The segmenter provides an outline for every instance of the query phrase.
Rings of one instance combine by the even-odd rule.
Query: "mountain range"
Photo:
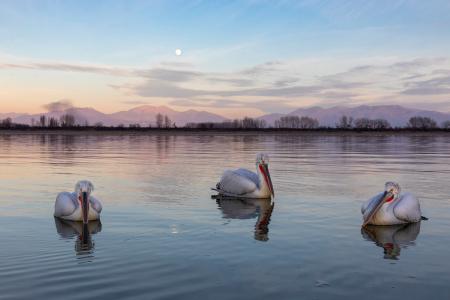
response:
[[[326,126],[333,127],[338,123],[340,118],[345,115],[356,119],[360,118],[377,119],[385,119],[394,127],[398,127],[405,126],[410,118],[416,116],[428,117],[434,119],[439,125],[445,121],[450,120],[450,113],[446,113],[434,111],[408,108],[398,105],[375,105],[371,106],[367,105],[362,105],[354,107],[338,106],[327,108],[318,107],[300,108],[287,114],[281,114],[275,113],[262,116],[259,118],[266,121],[268,125],[273,125],[276,120],[283,116],[306,116],[317,119],[321,126]]]
[[[103,113],[92,108],[86,108],[72,107],[68,109],[37,114],[22,114],[12,113],[0,114],[0,120],[11,116],[13,123],[27,124],[31,124],[33,119],[38,122],[40,116],[44,115],[48,118],[52,117],[58,119],[65,114],[70,114],[74,116],[77,124],[85,124],[87,123],[92,125],[99,122],[106,126],[117,126],[121,124],[125,125],[138,123],[143,126],[155,125],[156,115],[159,113],[163,115],[167,115],[176,126],[183,126],[191,122],[221,122],[228,119],[219,115],[204,111],[190,110],[180,112],[164,106],[158,106],[144,105],[125,111],[121,111],[109,114]]]
[[[92,108],[86,108],[72,107],[65,110],[57,111],[51,111],[39,114],[29,114],[7,113],[0,114],[0,120],[10,116],[15,123],[27,124],[31,124],[33,118],[37,122],[42,115],[59,119],[62,114],[73,114],[76,120],[76,123],[81,124],[87,123],[92,124],[99,122],[106,126],[116,126],[122,124],[126,125],[138,123],[143,126],[154,125],[157,114],[167,115],[178,127],[183,126],[191,122],[220,122],[228,120],[225,117],[205,111],[192,110],[182,111],[177,111],[165,106],[158,106],[144,105],[125,111],[121,111],[109,114],[103,113]],[[385,119],[393,126],[404,126],[412,116],[418,116],[429,117],[433,119],[439,124],[450,119],[450,113],[441,112],[408,108],[397,105],[362,105],[354,107],[338,106],[327,108],[318,107],[302,108],[297,109],[287,114],[274,113],[264,115],[258,118],[266,121],[268,125],[273,125],[276,120],[283,116],[306,116],[314,118],[318,120],[321,126],[327,126],[334,127],[341,116],[345,115],[354,118]]]

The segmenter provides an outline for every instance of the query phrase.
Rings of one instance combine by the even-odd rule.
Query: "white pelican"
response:
[[[84,224],[87,224],[89,220],[98,220],[102,209],[102,205],[100,201],[92,196],[91,193],[94,188],[91,182],[83,179],[76,184],[74,193],[64,192],[59,193],[56,198],[54,216],[67,220],[76,221],[83,221]]]
[[[361,233],[364,239],[375,242],[374,243],[378,246],[383,248],[385,259],[392,259],[397,260],[402,248],[415,245],[414,241],[415,241],[420,232],[420,222],[416,223],[400,224],[399,225],[383,226],[368,225],[361,228]]]
[[[259,153],[256,158],[256,162],[257,174],[246,169],[226,170],[223,174],[220,180],[213,189],[221,195],[238,198],[252,198],[265,199],[274,197],[274,191],[268,167],[269,157],[263,153]]]
[[[385,185],[385,191],[375,196],[362,205],[361,210],[363,217],[363,227],[368,224],[377,225],[390,225],[419,222],[422,219],[427,219],[421,216],[421,211],[418,199],[413,195],[409,193],[400,193],[400,187],[397,183],[391,182],[387,182]]]

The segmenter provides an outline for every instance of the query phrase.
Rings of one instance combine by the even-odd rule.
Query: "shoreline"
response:
[[[106,135],[147,134],[159,134],[163,135],[174,134],[234,134],[238,135],[257,134],[303,135],[333,135],[337,134],[342,135],[393,135],[432,135],[436,134],[443,135],[450,135],[450,129],[428,129],[424,130],[414,129],[393,129],[373,130],[351,129],[322,128],[318,129],[278,129],[274,128],[258,129],[202,129],[180,128],[89,128],[29,128],[25,129],[21,128],[0,128],[0,135],[23,135],[30,134],[63,135]]]

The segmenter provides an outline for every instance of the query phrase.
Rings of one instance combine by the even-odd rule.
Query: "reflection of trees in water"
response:
[[[361,228],[361,233],[364,239],[375,242],[374,243],[383,249],[385,259],[390,259],[397,260],[400,255],[400,251],[410,246],[414,246],[417,238],[420,232],[420,222],[414,223],[396,225],[386,226],[369,225]]]
[[[2,149],[11,149],[11,147],[13,140],[11,135],[9,134],[0,134],[0,145]]]
[[[159,159],[167,159],[172,151],[174,151],[176,142],[176,135],[160,134],[159,134],[154,137],[156,148],[157,155]]]
[[[62,134],[43,134],[38,137],[41,147],[41,156],[46,157],[53,161],[54,160],[57,164],[70,165],[74,164],[75,154],[75,146],[78,141],[76,141],[82,137],[80,136],[69,134],[66,135]]]
[[[436,152],[436,145],[440,138],[432,134],[428,135],[414,135],[406,137],[404,138],[408,140],[408,144],[407,142],[408,148],[404,150],[414,153],[435,152]]]
[[[95,244],[92,238],[92,236],[102,231],[102,225],[99,220],[91,221],[86,225],[81,222],[77,222],[65,220],[58,218],[54,218],[57,232],[61,238],[66,239],[72,239],[76,238],[74,247],[77,256],[88,258],[92,258],[95,248]]]
[[[252,219],[257,218],[254,228],[254,239],[260,241],[268,241],[269,225],[274,206],[274,202],[269,199],[239,199],[217,196],[216,201],[218,207],[222,212],[222,217],[225,219]]]
[[[323,152],[338,153],[388,153],[396,150],[393,146],[393,136],[385,134],[375,135],[370,134],[358,135],[354,133],[301,133],[295,134],[281,134],[275,137],[276,142],[283,145],[283,149],[304,150],[314,151],[319,149]]]

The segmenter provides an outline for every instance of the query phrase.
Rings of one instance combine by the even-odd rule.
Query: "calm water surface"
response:
[[[361,135],[313,134],[228,134],[224,133],[178,134],[4,134],[0,135],[0,299],[232,299],[444,299],[450,299],[450,134]],[[381,191],[386,180],[399,181],[403,189],[415,193],[421,200],[423,213],[430,219],[411,226],[361,228],[360,204],[368,197]],[[276,194],[274,203],[211,200],[211,190],[224,169],[242,167],[254,169],[255,153],[266,151],[271,157],[270,168]],[[72,190],[77,180],[87,178],[95,184],[94,194],[104,202],[101,223],[91,223],[88,236],[78,224],[56,221],[52,215],[55,196],[59,191]]]

